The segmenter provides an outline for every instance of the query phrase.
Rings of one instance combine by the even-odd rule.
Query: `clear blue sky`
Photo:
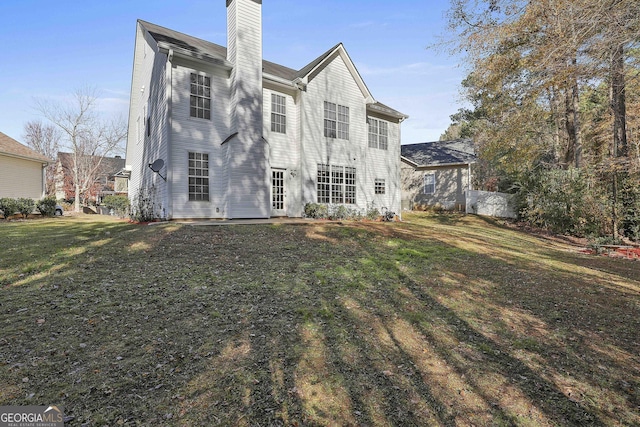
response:
[[[85,86],[95,87],[102,94],[101,108],[105,114],[127,115],[136,22],[138,18],[226,46],[226,12],[224,0],[113,0],[107,1],[77,0],[0,0],[0,47],[0,131],[22,142],[24,123],[40,118],[34,107],[34,98],[63,99],[75,89]],[[435,141],[450,123],[449,116],[460,108],[459,85],[465,74],[455,58],[426,48],[445,32],[444,14],[449,4],[447,0],[347,0],[298,1],[294,0],[264,0],[263,5],[263,50],[265,59],[293,68],[299,69],[339,42],[343,43],[375,99],[411,116],[402,126],[402,143]]]

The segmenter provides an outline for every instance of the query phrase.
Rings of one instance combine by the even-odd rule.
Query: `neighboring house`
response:
[[[466,201],[465,194],[471,187],[471,165],[477,161],[473,141],[469,139],[449,141],[438,141],[414,144],[402,145],[401,150],[402,201],[403,209],[413,209],[420,206],[440,206],[447,209],[465,210]]]
[[[119,156],[109,157],[85,156],[82,160],[80,167],[82,177],[90,177],[93,182],[88,191],[84,194],[85,202],[100,204],[104,196],[118,194],[127,194],[127,189],[128,179],[122,172],[125,166],[125,160]],[[72,153],[59,152],[57,156],[56,165],[56,177],[55,181],[56,195],[57,199],[71,200],[75,198],[75,191],[73,173],[74,158]]]
[[[300,70],[291,69],[262,59],[262,0],[227,0],[228,48],[143,21],[137,22],[126,160],[130,174],[129,195],[133,202],[140,195],[153,198],[157,216],[169,219],[188,218],[266,218],[272,216],[301,217],[306,203],[343,204],[361,211],[372,205],[400,212],[400,124],[407,116],[375,101],[342,44],[338,44]]]
[[[45,196],[46,186],[45,170],[47,165],[53,161],[4,134],[0,132],[0,198],[30,198],[38,200]]]

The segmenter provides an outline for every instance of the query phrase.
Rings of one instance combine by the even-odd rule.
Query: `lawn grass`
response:
[[[585,255],[560,240],[531,235],[477,216],[406,214],[402,223],[318,223],[311,225],[190,226],[173,223],[142,226],[102,217],[80,217],[0,223],[0,405],[62,405],[70,426],[161,425],[174,426],[205,425],[356,425],[627,426],[640,424],[640,262]]]

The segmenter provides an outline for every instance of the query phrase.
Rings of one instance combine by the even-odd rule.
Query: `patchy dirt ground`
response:
[[[403,223],[363,223],[221,227],[168,224],[137,226],[107,219],[77,217],[0,225],[0,326],[0,405],[63,405],[70,426],[159,425],[424,425],[623,426],[640,424],[640,270],[638,262],[579,254],[570,243],[531,235],[482,218],[451,215],[408,214]]]

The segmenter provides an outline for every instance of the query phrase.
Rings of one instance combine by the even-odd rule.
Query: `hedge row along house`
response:
[[[400,126],[407,116],[375,100],[341,43],[336,45],[298,71],[262,59],[262,2],[255,0],[226,0],[228,47],[224,47],[141,20],[137,22],[126,159],[126,169],[130,173],[129,194],[133,202],[141,195],[152,201],[157,216],[168,219],[191,218],[266,218],[274,216],[301,217],[307,202],[343,205],[362,211],[371,206],[400,212]]]

